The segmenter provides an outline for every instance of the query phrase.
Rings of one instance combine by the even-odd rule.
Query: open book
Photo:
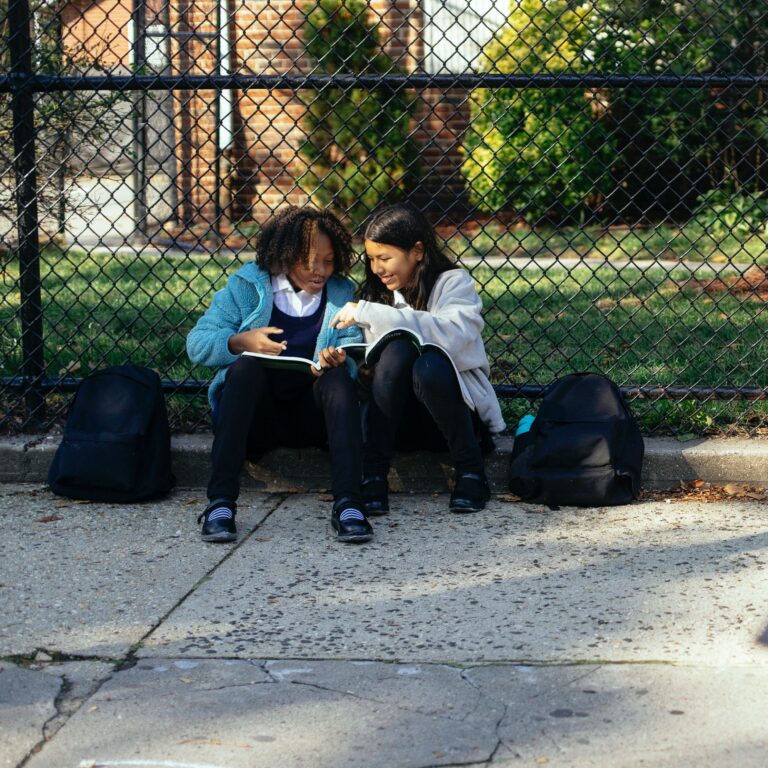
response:
[[[399,327],[392,329],[371,343],[354,342],[338,345],[335,349],[342,349],[359,364],[375,365],[384,347],[392,340],[402,338],[407,340],[419,350],[433,348],[445,352],[438,345],[424,342],[418,333],[410,329]],[[256,357],[262,359],[267,367],[282,370],[299,371],[311,374],[311,368],[322,370],[320,363],[306,358],[283,355],[273,355],[251,352],[243,352],[242,355]]]

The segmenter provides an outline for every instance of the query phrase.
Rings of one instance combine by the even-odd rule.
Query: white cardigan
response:
[[[364,331],[366,343],[371,343],[393,328],[404,327],[414,330],[423,340],[440,346],[450,357],[458,373],[463,399],[472,410],[476,410],[481,419],[492,433],[502,432],[505,426],[498,400],[489,379],[490,368],[481,335],[484,322],[482,315],[482,303],[470,274],[465,269],[451,269],[439,275],[429,297],[426,310],[413,310],[396,292],[394,307],[363,300],[359,302],[354,318]]]

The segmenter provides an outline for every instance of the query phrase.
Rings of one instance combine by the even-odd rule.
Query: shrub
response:
[[[609,161],[602,122],[593,119],[594,100],[579,89],[554,87],[541,89],[477,89],[471,97],[472,125],[464,144],[465,159],[462,170],[468,185],[471,201],[481,209],[490,210],[513,208],[533,223],[545,216],[565,216],[585,206],[597,208],[608,188],[606,170]],[[584,48],[590,36],[588,5],[575,7],[566,0],[523,0],[513,5],[507,24],[498,37],[488,44],[481,55],[480,67],[487,72],[531,74],[536,73],[557,74],[584,71]]]
[[[757,234],[768,235],[768,198],[764,195],[754,195],[749,193],[731,194],[717,188],[699,197],[699,205],[692,220],[716,240],[722,240],[729,236],[740,238],[747,237]]]
[[[606,217],[634,220],[647,217],[688,218],[696,207],[697,197],[716,187],[734,194],[747,190],[758,194],[768,183],[765,99],[763,87],[698,88],[633,86],[625,88],[603,88],[583,93],[577,88],[478,90],[472,96],[473,127],[467,135],[463,170],[473,203],[484,209],[513,208],[533,223],[545,215],[599,211]],[[596,72],[652,75],[722,73],[757,73],[765,71],[765,51],[768,44],[763,0],[684,0],[673,4],[660,0],[597,0],[577,6],[567,0],[520,0],[514,3],[506,26],[481,54],[480,68],[489,72],[546,74]]]
[[[333,204],[350,217],[353,224],[358,224],[377,204],[401,200],[418,179],[418,156],[416,146],[409,136],[409,125],[414,103],[404,92],[390,88],[341,88],[329,86],[303,95],[307,111],[302,125],[308,137],[299,150],[308,167],[299,180],[301,187],[322,205]],[[367,4],[362,0],[320,0],[306,18],[304,33],[306,51],[316,63],[319,71],[329,74],[358,73],[374,74],[397,73],[392,60],[382,53],[376,25],[369,20]]]

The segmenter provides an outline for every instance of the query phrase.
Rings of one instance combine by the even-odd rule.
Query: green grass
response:
[[[546,383],[573,370],[601,370],[620,384],[764,386],[768,378],[768,313],[762,300],[721,294],[709,295],[689,286],[682,288],[661,268],[614,267],[610,262],[598,267],[579,266],[569,272],[558,265],[547,269],[506,267],[496,273],[485,265],[473,268],[486,308],[486,342],[496,383]],[[190,366],[184,347],[185,336],[208,305],[214,289],[221,287],[240,262],[224,256],[190,255],[177,258],[92,255],[72,250],[64,252],[49,248],[42,261],[45,353],[48,374],[82,376],[93,368],[132,360],[174,379],[209,379],[211,371]],[[768,425],[768,403],[635,401],[633,407],[647,430],[683,433],[727,432]],[[0,286],[0,375],[12,376],[21,370],[18,277],[18,264],[9,263]],[[171,397],[168,402],[177,422],[188,426],[207,417],[204,398]],[[505,415],[510,423],[532,406],[523,399],[504,402]]]
[[[663,269],[643,271],[628,266],[620,270],[608,266],[595,269],[580,267],[570,271],[557,267],[543,271],[530,268],[515,273],[511,268],[496,274],[485,266],[472,272],[482,287],[486,316],[486,346],[493,365],[493,380],[499,383],[532,383],[545,384],[566,373],[578,370],[599,370],[622,385],[763,386],[768,379],[768,313],[763,299],[736,297],[726,293],[710,295],[694,287],[680,289],[674,272],[671,279]],[[712,402],[635,402],[633,406],[647,428],[668,431],[701,433],[768,421],[768,404]],[[520,414],[517,403],[509,412],[511,418]]]
[[[488,226],[471,238],[458,234],[448,239],[447,246],[459,259],[476,257],[561,258],[623,260],[680,260],[719,263],[730,261],[739,264],[768,263],[768,235],[756,235],[743,239],[732,236],[717,237],[701,226],[694,224],[678,227],[663,224],[649,227],[618,227],[614,228],[590,227],[583,229],[561,230],[546,229],[534,230],[526,228],[509,231],[497,226]]]

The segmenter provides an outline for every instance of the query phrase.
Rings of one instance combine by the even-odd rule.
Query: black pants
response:
[[[374,368],[367,413],[364,470],[365,476],[386,474],[395,448],[406,450],[420,448],[449,451],[457,472],[482,472],[484,464],[480,443],[476,433],[479,421],[464,401],[454,369],[450,361],[438,351],[428,350],[421,353],[410,343],[396,338],[386,346]]]
[[[208,487],[208,498],[236,500],[239,494],[239,477],[245,458],[257,459],[272,448],[279,447],[297,448],[328,445],[330,452],[333,494],[335,499],[346,497],[359,499],[362,470],[362,436],[360,410],[356,386],[345,367],[327,370],[317,379],[306,374],[268,369],[256,358],[242,356],[229,368],[214,419],[214,438],[211,455],[212,471]]]

